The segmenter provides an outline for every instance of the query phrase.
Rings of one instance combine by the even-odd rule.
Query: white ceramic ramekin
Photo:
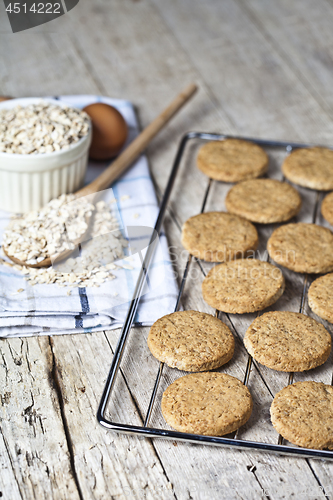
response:
[[[88,134],[67,149],[53,152],[32,155],[24,154],[11,154],[0,152],[0,209],[20,213],[38,209],[54,198],[65,193],[72,193],[82,187],[87,167],[89,147],[91,142],[91,124]],[[21,105],[22,107],[39,102],[43,100],[59,106],[64,106],[63,102],[47,98],[24,98],[5,101],[0,104],[0,109],[9,109]]]

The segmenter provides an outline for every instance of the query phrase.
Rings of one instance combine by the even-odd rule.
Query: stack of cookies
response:
[[[198,259],[217,264],[207,274],[202,285],[202,297],[212,308],[226,313],[241,314],[260,311],[274,304],[284,292],[285,282],[281,269],[270,263],[254,258],[258,243],[258,233],[254,223],[267,224],[286,222],[298,214],[301,207],[301,198],[296,188],[288,183],[266,178],[258,178],[267,172],[268,156],[259,145],[244,140],[227,139],[209,142],[200,148],[197,159],[197,167],[213,180],[237,183],[228,191],[225,201],[227,212],[206,212],[192,217],[185,222],[182,232],[182,244],[187,251]],[[180,311],[161,318],[151,328],[148,338],[149,349],[158,360],[173,368],[194,373],[178,379],[165,390],[162,399],[162,412],[165,419],[175,429],[185,432],[214,435],[223,435],[236,430],[250,418],[253,404],[249,389],[237,379],[215,370],[230,361],[234,352],[234,338],[228,327],[216,317],[196,311]],[[321,323],[303,314],[285,311],[272,311],[257,317],[245,334],[244,345],[251,356],[258,362],[274,370],[286,372],[300,372],[320,366],[327,360],[331,350],[331,336]],[[286,387],[275,396],[271,409],[272,424],[283,437],[300,446],[333,449],[333,387],[314,382],[299,382]],[[333,233],[328,229],[314,224],[290,223],[276,228],[267,242],[268,256],[281,266],[299,273],[331,273],[333,269]],[[295,184],[313,189],[333,190],[333,151],[326,148],[308,148],[294,150],[285,160],[282,167],[285,177]],[[312,310],[322,318],[333,323],[333,273],[317,278],[309,287],[309,304]],[[333,192],[323,200],[322,215],[333,225]]]

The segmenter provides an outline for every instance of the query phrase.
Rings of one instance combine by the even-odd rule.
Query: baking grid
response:
[[[154,427],[149,425],[154,412],[159,411],[156,407],[160,405],[160,392],[159,388],[165,364],[160,362],[144,418],[144,425],[135,425],[112,421],[106,417],[112,393],[115,392],[115,385],[121,371],[121,362],[140,300],[141,295],[145,282],[145,277],[152,259],[157,241],[156,234],[160,234],[163,220],[178,171],[188,143],[195,143],[230,138],[250,140],[267,149],[282,151],[286,154],[295,148],[312,146],[314,144],[294,143],[209,133],[191,132],[183,136],[176,156],[162,201],[150,244],[147,250],[136,286],[114,355],[97,414],[97,419],[102,426],[109,430],[146,437],[157,437],[194,443],[207,444],[235,449],[271,452],[285,455],[312,458],[327,459],[333,459],[333,451],[309,449],[298,447],[285,443],[282,436],[278,437],[276,444],[238,438],[239,431],[225,437],[206,436],[180,432],[171,429]],[[195,260],[200,265],[203,275],[205,275],[205,268],[199,260],[188,255],[181,282],[178,296],[175,306],[175,312],[181,307],[181,301],[189,274],[190,266]],[[243,382],[248,386],[250,378],[260,377],[266,386],[262,373],[262,367],[248,354]],[[299,275],[302,280],[299,312],[305,312],[306,293],[309,279],[308,275]],[[208,197],[217,181],[209,180],[204,195],[200,212],[204,212]],[[312,222],[316,221],[321,193],[317,192],[312,213]],[[289,373],[288,384],[293,383],[294,374]],[[242,342],[237,330],[233,328],[237,340]],[[165,368],[177,373],[177,378],[182,375],[176,369]],[[114,401],[118,406],[120,397],[114,397]],[[220,317],[221,313],[216,310],[216,316]],[[141,340],[146,343],[146,338]]]

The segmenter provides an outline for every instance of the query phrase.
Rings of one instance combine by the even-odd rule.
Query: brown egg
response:
[[[92,136],[92,141],[89,154],[90,158],[96,160],[107,160],[117,155],[122,148],[127,138],[128,132],[127,125],[123,117],[118,110],[111,106],[103,103],[96,103],[87,106],[83,109],[91,118],[93,131]]]
[[[0,96],[0,102],[1,102],[12,99],[12,97],[6,96]]]

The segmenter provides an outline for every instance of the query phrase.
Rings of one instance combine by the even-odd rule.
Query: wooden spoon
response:
[[[127,169],[157,134],[194,94],[197,90],[197,85],[191,84],[183,90],[158,117],[143,130],[128,146],[95,180],[75,193],[77,197],[86,196],[105,189],[124,173]],[[23,266],[36,268],[47,267],[51,266],[52,262],[50,257],[47,258],[35,265],[29,265],[10,255],[3,249],[4,253],[16,264]],[[69,255],[72,251],[66,251],[61,255],[62,259]]]

